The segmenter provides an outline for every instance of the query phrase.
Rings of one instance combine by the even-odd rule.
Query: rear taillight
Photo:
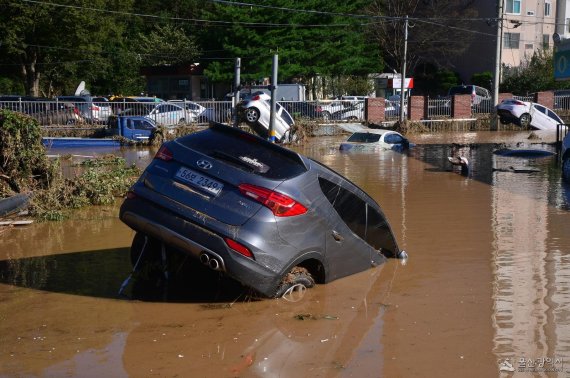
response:
[[[518,101],[519,100],[516,100],[512,101],[513,104],[518,105],[525,105],[524,102]]]
[[[228,238],[224,238],[225,241],[228,246],[228,247],[244,256],[249,258],[253,258],[253,254],[252,253],[248,248],[234,240]]]
[[[294,216],[303,214],[307,212],[307,208],[293,199],[281,193],[249,184],[240,184],[239,187],[240,192],[246,196],[262,204],[271,210],[275,216],[282,217]]]
[[[260,95],[255,95],[257,96],[253,96],[251,99],[251,100],[256,101],[261,99]]]
[[[157,159],[165,161],[169,161],[173,159],[173,154],[167,147],[163,146],[158,150],[158,151],[155,156],[155,159]]]
[[[99,107],[94,105],[94,106],[91,107],[91,111],[99,111],[100,109]]]

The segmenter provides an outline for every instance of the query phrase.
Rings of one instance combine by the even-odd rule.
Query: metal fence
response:
[[[53,100],[39,100],[31,101],[19,99],[8,101],[0,101],[0,108],[9,109],[27,114],[38,120],[41,125],[102,124],[106,124],[110,117],[118,115],[133,115],[151,117],[156,123],[171,126],[179,124],[202,123],[213,121],[231,124],[233,109],[231,101],[198,101],[178,100],[166,102],[142,101],[129,101],[125,99],[118,101],[96,102],[72,102]],[[363,101],[321,100],[317,101],[281,101],[279,102],[296,120],[305,119],[314,120],[318,122],[365,121],[365,105]],[[431,120],[448,119],[452,118],[452,98],[447,95],[434,98],[427,98],[427,119]],[[390,122],[398,120],[400,115],[400,101],[385,100],[385,121]],[[480,103],[472,106],[473,117],[494,113],[495,108],[491,100],[482,100]],[[554,110],[570,110],[570,95],[554,96]],[[516,100],[533,102],[535,96],[513,96]],[[404,112],[407,113],[407,102],[404,103]]]

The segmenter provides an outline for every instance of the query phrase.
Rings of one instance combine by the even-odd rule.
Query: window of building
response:
[[[543,34],[543,41],[542,46],[543,44],[543,49],[549,49],[550,45],[549,44],[550,39],[548,34]]]
[[[506,3],[506,10],[505,8],[506,13],[519,14],[521,13],[521,1],[523,0],[507,0]]]
[[[520,37],[520,33],[505,33],[504,36],[504,48],[509,49],[518,49],[519,47]]]
[[[525,44],[525,49],[533,49],[533,44],[531,43],[529,44]]]
[[[545,1],[544,16],[550,16],[551,12],[551,5],[549,1]]]

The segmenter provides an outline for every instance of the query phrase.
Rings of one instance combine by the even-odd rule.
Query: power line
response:
[[[359,24],[350,23],[328,24],[301,24],[279,23],[261,23],[247,22],[225,21],[201,19],[177,17],[164,17],[155,15],[111,10],[73,5],[53,3],[48,3],[37,0],[21,0],[24,2],[50,6],[82,10],[86,10],[125,16],[131,16],[164,20],[181,21],[207,24],[230,25],[242,25],[252,27],[277,27],[281,28],[286,27],[313,27],[317,28],[328,27],[339,27],[354,26]],[[368,24],[360,24],[360,26],[365,26]]]

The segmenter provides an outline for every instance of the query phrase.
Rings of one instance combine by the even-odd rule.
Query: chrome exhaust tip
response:
[[[217,259],[213,258],[212,257],[209,261],[209,265],[211,269],[216,270],[216,271],[220,269],[220,265]]]
[[[202,253],[199,257],[200,262],[205,265],[209,265],[210,261],[210,257],[206,253]]]

